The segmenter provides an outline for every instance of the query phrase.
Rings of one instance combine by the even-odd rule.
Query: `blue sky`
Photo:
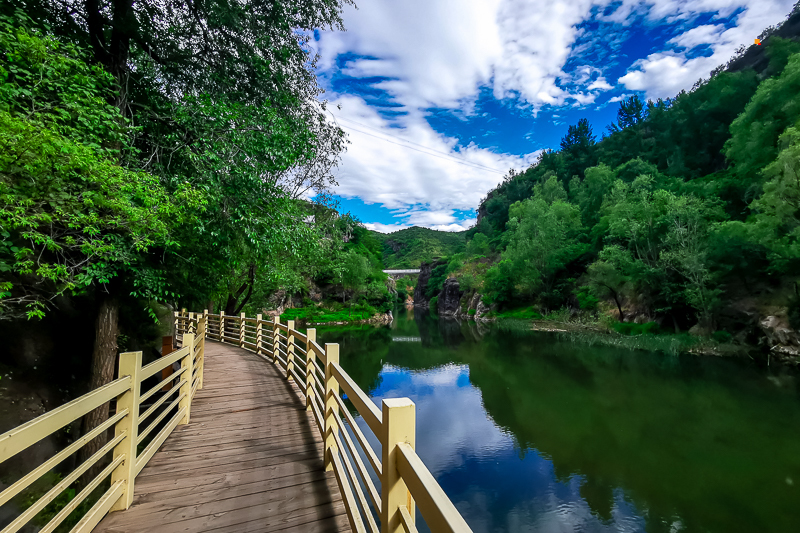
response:
[[[556,148],[569,125],[587,117],[599,138],[615,117],[619,100],[635,93],[647,98],[672,97],[729,59],[741,44],[751,45],[764,28],[784,20],[796,0],[366,0],[344,10],[345,32],[317,32],[312,43],[318,54],[318,79],[326,91],[330,115],[348,134],[350,143],[336,172],[341,210],[353,213],[370,228],[386,232],[416,225],[452,231],[471,227],[479,201],[500,182],[510,168],[523,169],[533,163],[542,149]]]

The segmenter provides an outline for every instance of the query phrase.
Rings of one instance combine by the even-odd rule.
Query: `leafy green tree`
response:
[[[608,245],[600,253],[598,259],[588,267],[589,285],[592,292],[600,299],[612,298],[617,307],[620,321],[624,320],[625,316],[622,307],[622,301],[631,285],[631,277],[629,273],[632,269],[634,260],[629,251],[618,245]]]
[[[344,254],[341,261],[341,270],[340,277],[343,289],[343,303],[345,300],[345,290],[349,290],[353,292],[353,297],[351,297],[351,310],[352,308],[352,301],[359,293],[363,291],[366,285],[367,277],[370,272],[370,266],[367,258],[354,252],[350,251]]]
[[[176,228],[191,222],[204,201],[204,196],[183,182],[167,190],[157,178],[147,173],[131,171],[118,165],[118,154],[128,132],[116,111],[105,103],[112,95],[110,77],[104,71],[87,65],[79,48],[31,32],[2,19],[0,23],[0,41],[5,52],[0,58],[0,183],[0,289],[0,318],[13,318],[25,309],[29,317],[42,316],[49,301],[59,294],[95,293],[100,299],[92,361],[91,388],[98,388],[113,379],[119,328],[119,298],[126,293],[164,301],[172,295],[150,263],[148,251],[177,249]],[[108,406],[104,404],[84,417],[84,430],[89,430],[108,418]],[[105,443],[105,434],[81,449],[84,460]]]
[[[737,176],[749,184],[756,184],[760,182],[760,171],[776,158],[778,151],[778,139],[785,129],[796,122],[800,116],[800,101],[797,97],[800,92],[800,54],[795,54],[789,58],[788,64],[779,77],[765,80],[760,84],[755,94],[741,115],[734,120],[730,127],[731,138],[725,145],[725,154],[733,165]],[[759,192],[751,188],[749,194],[753,197]]]
[[[610,189],[614,181],[614,173],[610,168],[603,164],[598,166],[589,168],[585,171],[585,177],[582,181],[575,178],[570,182],[570,194],[572,201],[580,207],[584,226],[592,228],[599,220],[601,207],[605,196]]]
[[[756,213],[754,220],[755,225],[753,233],[756,241],[766,243],[775,255],[774,260],[778,269],[785,270],[788,261],[796,263],[800,258],[800,126],[787,128],[780,139],[781,150],[775,160],[764,169],[765,182],[763,195],[750,205]]]
[[[548,292],[552,290],[557,274],[586,251],[586,245],[580,242],[582,226],[578,207],[561,200],[556,200],[549,205],[543,198],[536,197],[512,206],[509,227],[510,238],[508,246],[503,254],[503,260],[508,262],[515,284],[523,293],[532,294],[538,291]]]
[[[609,133],[616,133],[639,123],[646,119],[646,108],[644,102],[642,102],[638,95],[634,95],[625,99],[620,102],[620,107],[617,113],[617,124],[612,123],[608,128]]]
[[[560,146],[564,164],[563,177],[566,181],[576,174],[581,179],[585,169],[596,164],[596,150],[594,149],[596,142],[596,138],[587,119],[584,118],[579,120],[578,124],[573,126],[569,126],[567,135],[562,138]]]
[[[466,250],[468,256],[487,256],[491,251],[488,237],[482,233],[476,233],[474,237],[468,242]]]

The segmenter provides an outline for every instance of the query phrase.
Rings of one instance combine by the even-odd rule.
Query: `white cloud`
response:
[[[587,101],[588,96],[560,87],[556,79],[565,76],[563,68],[580,33],[577,26],[589,16],[593,6],[609,4],[612,0],[409,0],[402,1],[373,0],[345,13],[346,33],[324,32],[318,45],[322,72],[331,72],[338,55],[347,52],[356,54],[360,57],[348,63],[343,73],[355,77],[381,76],[389,79],[376,83],[375,87],[388,92],[398,103],[411,108],[436,107],[469,110],[476,99],[479,87],[490,86],[497,98],[517,98],[537,108],[544,104],[562,104],[574,97]],[[605,81],[586,79],[582,90],[607,90],[611,88]]]
[[[608,83],[604,77],[600,77],[589,85],[587,88],[589,90],[599,89],[600,90],[609,90],[614,87]]]
[[[750,45],[763,29],[783,20],[796,0],[663,0],[654,2],[649,16],[684,18],[703,12],[719,12],[721,16],[729,15],[739,8],[746,8],[736,19],[736,26],[728,29],[718,24],[709,24],[693,27],[668,42],[679,49],[655,53],[635,63],[632,70],[617,81],[630,90],[645,91],[648,98],[671,97],[681,90],[688,89],[699,79],[707,77],[714,68],[728,61],[740,44]],[[709,46],[712,52],[711,56],[687,58],[687,53],[697,46]]]
[[[374,224],[375,231],[393,231],[412,225],[416,225],[449,231],[461,231],[474,223],[474,219],[460,220],[455,211],[474,210],[488,191],[500,183],[509,168],[524,169],[534,162],[539,152],[519,156],[499,153],[473,145],[456,151],[457,140],[435,132],[419,112],[409,113],[390,123],[360,98],[353,96],[342,96],[331,103],[342,107],[335,112],[340,124],[347,132],[351,143],[336,174],[338,183],[337,194],[349,198],[357,197],[369,204],[379,204],[393,211],[398,220],[397,225]]]
[[[631,93],[625,93],[620,95],[610,98],[607,103],[614,103],[622,101],[634,95]]]
[[[475,208],[481,198],[502,179],[502,175],[453,161],[447,154],[503,172],[531,164],[536,154],[517,156],[475,146],[456,151],[456,140],[435,132],[424,119],[427,108],[450,108],[454,116],[469,122],[482,89],[488,89],[498,98],[529,108],[533,114],[542,106],[586,106],[594,104],[599,94],[613,89],[615,84],[604,76],[605,59],[593,65],[574,64],[588,51],[607,48],[604,58],[613,59],[628,25],[643,18],[655,27],[664,21],[681,24],[687,29],[669,42],[668,47],[634,63],[617,82],[629,91],[643,91],[651,98],[673,96],[729,59],[739,45],[750,43],[764,28],[781,20],[796,0],[373,0],[345,10],[346,32],[324,32],[314,45],[320,54],[319,69],[324,81],[338,74],[357,79],[377,78],[372,87],[384,91],[401,116],[389,122],[361,98],[329,92],[332,102],[344,105],[340,115],[363,125],[341,121],[352,142],[337,174],[340,185],[337,193],[396,210],[397,224],[374,224],[381,231],[415,224],[438,228],[461,229],[465,223],[455,212]],[[590,34],[577,27],[594,14],[603,22],[614,24],[615,32]],[[718,20],[742,9],[733,28],[726,29]],[[717,13],[717,18],[692,28],[692,22],[703,13]],[[688,57],[699,46],[710,46],[711,57]],[[351,56],[338,72],[337,61],[347,57]],[[396,137],[422,145],[430,150],[412,146]],[[609,99],[617,103],[628,93]]]

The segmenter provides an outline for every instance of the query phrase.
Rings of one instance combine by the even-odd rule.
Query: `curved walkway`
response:
[[[198,390],[192,405],[190,423],[177,428],[136,479],[133,505],[126,511],[110,513],[94,530],[99,533],[182,532],[246,533],[257,532],[345,532],[350,530],[339,490],[332,472],[325,473],[322,458],[322,441],[296,385],[282,376],[273,364],[250,352],[229,345],[206,341],[205,352],[204,389]]]

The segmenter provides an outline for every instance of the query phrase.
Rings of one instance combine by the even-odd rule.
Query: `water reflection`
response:
[[[665,531],[742,532],[759,531],[800,531],[800,395],[795,377],[762,371],[742,362],[707,358],[675,357],[572,344],[548,334],[495,330],[484,325],[434,319],[417,311],[399,310],[390,329],[362,327],[320,331],[321,340],[340,343],[343,366],[373,398],[408,396],[417,403],[417,451],[476,533],[484,531]],[[392,338],[418,338],[420,342],[396,341]]]

